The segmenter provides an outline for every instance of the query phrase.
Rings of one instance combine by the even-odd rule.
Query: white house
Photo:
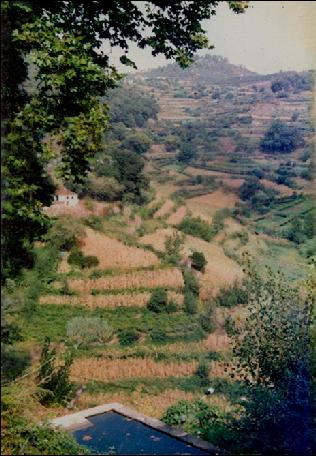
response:
[[[54,201],[54,204],[61,204],[67,206],[76,206],[78,203],[78,195],[64,187],[59,187],[53,197]]]

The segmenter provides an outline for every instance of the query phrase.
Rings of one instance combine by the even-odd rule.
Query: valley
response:
[[[77,387],[85,387],[73,406],[77,410],[117,401],[160,420],[169,407],[181,400],[202,400],[224,412],[238,415],[240,399],[247,393],[244,385],[230,375],[235,366],[232,350],[234,332],[230,324],[241,325],[247,316],[245,301],[236,299],[239,290],[244,290],[246,257],[250,256],[260,274],[268,267],[275,273],[280,270],[293,285],[300,286],[306,278],[315,250],[315,236],[312,226],[315,190],[311,183],[313,136],[311,122],[312,91],[308,87],[309,75],[302,75],[303,88],[292,87],[287,91],[271,91],[273,81],[288,77],[282,74],[262,76],[234,66],[219,58],[203,57],[194,67],[184,71],[172,66],[130,76],[113,97],[124,101],[134,89],[143,95],[138,106],[120,108],[129,115],[112,122],[112,131],[105,138],[105,150],[97,155],[86,185],[71,188],[79,195],[79,207],[58,209],[54,205],[44,211],[61,224],[37,245],[37,268],[23,279],[22,285],[28,294],[36,281],[36,306],[28,310],[22,330],[23,340],[16,345],[20,351],[31,351],[31,366],[38,365],[42,341],[47,336],[59,352],[75,345],[74,359],[69,376]],[[260,148],[260,142],[275,118],[291,125],[303,138],[293,152],[268,153]],[[148,185],[142,181],[137,188],[128,155],[117,172],[110,157],[122,148],[133,154],[136,165],[141,156]],[[85,340],[85,331],[102,319],[109,325],[108,335]],[[130,120],[145,102],[150,105],[152,99],[156,108],[141,124]],[[165,310],[151,310],[148,305],[157,290],[165,290]],[[36,412],[41,416],[57,416],[68,412],[66,408],[44,407]],[[195,252],[203,253],[206,264],[199,271],[190,260]],[[208,365],[207,381],[201,382],[198,367]],[[205,387],[214,387],[214,394],[205,396]],[[83,265],[83,258],[90,258],[91,264]],[[46,272],[41,271],[41,261],[45,264]]]

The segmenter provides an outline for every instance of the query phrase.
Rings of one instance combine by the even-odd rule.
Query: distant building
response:
[[[57,204],[67,206],[76,206],[79,202],[77,194],[71,191],[64,187],[59,187],[53,196],[54,204]]]

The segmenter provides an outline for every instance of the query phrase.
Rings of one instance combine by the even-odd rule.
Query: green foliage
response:
[[[195,374],[198,377],[200,386],[208,386],[209,384],[209,379],[210,367],[208,363],[204,361],[203,361],[199,363],[196,371]]]
[[[166,237],[164,245],[165,245],[164,261],[168,264],[176,266],[178,265],[181,259],[181,251],[185,240],[185,236],[176,232],[172,235]]]
[[[290,223],[290,227],[286,230],[285,234],[286,238],[293,242],[297,244],[301,244],[312,238],[316,235],[315,230],[315,210],[311,210],[306,212],[306,213],[299,217],[294,217]]]
[[[254,177],[249,177],[251,178],[246,179],[239,189],[239,194],[241,199],[247,202],[250,207],[254,210],[260,213],[265,213],[269,211],[270,206],[272,206],[275,201],[278,191],[272,188],[267,188],[262,184],[258,178]]]
[[[287,92],[291,91],[298,92],[308,90],[313,90],[313,76],[312,71],[305,71],[300,74],[293,72],[287,72],[271,83],[271,88],[272,92],[276,93],[281,92]]]
[[[84,256],[82,252],[76,247],[72,249],[68,258],[68,262],[69,264],[77,266],[81,268],[90,268],[98,265],[99,261],[97,257],[89,255],[88,256]]]
[[[67,330],[66,332],[70,342],[74,342],[77,347],[83,345],[88,345],[92,343],[105,343],[110,341],[113,337],[114,333],[112,327],[104,320],[99,317],[73,317],[67,324]]]
[[[71,365],[73,361],[73,354],[68,352],[65,358],[64,364],[56,365],[56,350],[50,346],[50,342],[49,338],[46,338],[42,351],[40,359],[40,367],[37,379],[39,385],[45,392],[40,400],[42,404],[48,405],[51,404],[57,404],[64,405],[67,403],[74,391],[74,387],[69,378]]]
[[[311,281],[306,287],[306,296],[302,298],[300,291],[286,283],[282,275],[268,271],[266,275],[259,275],[253,268],[248,266],[250,279],[248,283],[249,304],[248,315],[241,335],[236,338],[234,353],[239,361],[239,371],[245,382],[252,385],[249,401],[245,403],[245,416],[235,424],[240,433],[239,438],[241,445],[249,452],[258,450],[263,454],[273,453],[286,454],[312,454],[312,396],[310,370],[310,334],[309,329],[313,302]]]
[[[178,228],[186,234],[193,235],[191,236],[199,237],[204,240],[208,242],[214,237],[214,233],[210,224],[203,220],[199,217],[192,217],[186,216],[178,226]]]
[[[151,311],[157,313],[166,312],[168,308],[168,301],[167,292],[165,289],[161,288],[156,288],[152,293],[150,299],[147,304],[147,308]]]
[[[165,331],[159,328],[156,328],[151,331],[150,336],[151,340],[155,343],[164,343],[168,341],[168,338]]]
[[[80,455],[89,454],[86,448],[78,444],[74,438],[66,431],[57,430],[45,423],[37,424],[30,420],[19,416],[16,414],[13,415],[8,412],[2,415],[5,425],[2,434],[2,439],[1,444],[2,454],[10,454],[17,455],[21,454],[36,455],[59,455],[63,454],[72,455]]]
[[[1,374],[2,382],[10,382],[14,380],[22,374],[29,366],[31,361],[30,356],[28,352],[23,350],[18,350],[5,344],[2,339],[1,344]]]
[[[241,199],[245,201],[250,200],[258,191],[263,189],[263,185],[260,182],[258,178],[249,178],[242,184],[239,190],[239,194]]]
[[[184,310],[187,314],[192,315],[196,314],[198,311],[198,299],[196,295],[190,291],[185,291],[184,294]]]
[[[194,273],[188,270],[184,270],[183,272],[184,284],[184,291],[187,291],[197,296],[199,295],[200,286],[196,276]]]
[[[228,417],[216,406],[207,404],[201,400],[191,401],[181,400],[176,404],[168,408],[162,418],[165,423],[172,426],[181,426],[186,432],[197,435],[216,444],[225,431],[226,422]]]
[[[226,307],[230,308],[239,305],[246,304],[248,299],[247,292],[245,288],[236,282],[228,287],[221,288],[216,298],[216,301],[219,306]]]
[[[187,164],[195,158],[196,158],[196,151],[194,145],[189,143],[182,143],[180,146],[180,151],[177,157],[179,161]]]
[[[176,151],[179,147],[180,143],[178,136],[174,135],[169,135],[165,137],[164,141],[165,147],[167,152],[172,152]]]
[[[112,125],[120,123],[124,124],[127,128],[133,128],[137,127],[140,128],[144,127],[149,118],[156,119],[159,108],[155,100],[151,97],[142,92],[134,85],[132,90],[127,87],[121,86],[111,90],[106,95],[105,99],[109,106],[110,121]]]
[[[44,240],[53,246],[55,250],[60,251],[68,251],[76,245],[76,240],[84,236],[84,232],[82,226],[72,218],[64,216],[59,218],[53,222],[52,226],[44,237]]]
[[[215,330],[214,313],[214,304],[212,303],[204,303],[203,310],[203,311],[200,315],[199,319],[202,329],[207,333],[211,333]]]
[[[140,338],[140,334],[134,329],[126,329],[128,330],[123,330],[118,333],[118,337],[120,345],[124,347],[134,345]]]
[[[274,120],[269,128],[266,132],[261,142],[260,146],[262,150],[268,153],[275,153],[277,152],[288,153],[292,152],[304,143],[301,133],[296,127],[287,125],[287,124],[280,120]]]
[[[41,208],[50,205],[54,187],[45,169],[54,152],[44,145],[44,137],[58,138],[59,147],[59,172],[63,180],[75,183],[83,183],[92,158],[102,146],[102,134],[108,127],[108,107],[99,100],[109,88],[113,88],[120,78],[114,67],[109,65],[109,58],[101,49],[105,41],[110,47],[119,46],[125,50],[119,61],[129,66],[134,64],[127,56],[130,41],[134,41],[142,48],[150,46],[154,55],[163,54],[169,59],[173,58],[183,67],[190,65],[196,50],[209,47],[201,22],[215,14],[217,5],[207,2],[200,3],[192,10],[191,5],[169,3],[151,8],[151,2],[143,9],[129,1],[118,6],[114,0],[103,4],[82,2],[26,5],[16,2],[2,2],[3,32],[3,60],[5,64],[2,98],[4,127],[2,131],[4,151],[3,172],[5,193],[3,225],[4,252],[4,277],[14,276],[24,267],[32,266],[31,246],[33,242],[46,232],[48,221]],[[24,87],[28,75],[26,62],[30,60],[36,69],[33,73],[32,90],[27,94]],[[239,13],[246,8],[245,2],[229,2],[230,10]],[[142,118],[155,115],[155,108],[149,107]],[[135,188],[127,188],[125,193],[128,199]],[[88,23],[86,34],[82,34]],[[123,174],[124,186],[127,178]],[[130,154],[129,160],[136,161]],[[142,33],[149,28],[149,34]],[[181,16],[185,21],[177,20]]]
[[[236,325],[234,319],[229,315],[225,320],[224,324],[224,328],[228,336],[235,336],[237,333]]]
[[[199,271],[204,271],[207,261],[204,256],[203,252],[200,252],[196,251],[192,253],[189,258],[192,260],[192,267],[198,270]]]

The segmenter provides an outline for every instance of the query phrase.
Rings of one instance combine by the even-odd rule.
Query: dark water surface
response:
[[[109,412],[99,415],[89,417],[89,422],[93,425],[72,432],[78,443],[84,445],[94,454],[104,455],[106,454],[129,455],[206,455],[210,453],[194,447],[173,437],[153,429],[140,422],[114,412]]]

